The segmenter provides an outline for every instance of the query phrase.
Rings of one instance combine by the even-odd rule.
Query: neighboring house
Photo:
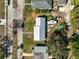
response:
[[[47,28],[46,23],[47,22],[45,17],[39,16],[41,17],[37,17],[36,19],[36,23],[34,27],[34,40],[37,41],[41,41],[45,40],[45,37],[47,37],[47,33],[45,32],[47,32]]]
[[[53,3],[52,5],[52,0],[31,0],[32,8],[36,8],[43,9],[52,9]]]
[[[65,6],[67,4],[67,0],[58,0],[58,6],[61,7]]]
[[[33,59],[48,59],[48,47],[46,46],[35,46],[32,51],[34,56],[33,55]]]
[[[67,2],[69,0],[58,0],[59,11],[62,12],[64,12],[66,8]]]

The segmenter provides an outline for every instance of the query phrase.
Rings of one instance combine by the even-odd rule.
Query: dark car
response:
[[[22,43],[20,47],[23,49],[23,45]]]
[[[17,27],[21,28],[23,24],[23,20],[18,20],[17,23]]]
[[[10,0],[6,0],[6,2],[5,0],[6,6],[10,5]]]
[[[6,0],[8,1],[8,5],[10,5],[10,0]]]

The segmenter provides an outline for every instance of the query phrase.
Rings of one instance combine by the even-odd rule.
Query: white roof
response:
[[[45,17],[36,17],[36,26],[41,26],[45,21]]]
[[[40,39],[40,27],[36,27],[35,25],[34,30],[34,39],[35,41],[39,41]]]
[[[36,25],[34,27],[34,40],[36,41],[40,41],[45,40],[45,17],[37,17],[36,20]]]
[[[0,21],[0,25],[6,25],[6,20],[0,19],[1,23]]]
[[[53,25],[57,23],[57,21],[51,20],[46,23],[49,24]]]

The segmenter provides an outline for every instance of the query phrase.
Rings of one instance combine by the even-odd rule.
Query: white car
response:
[[[5,5],[8,6],[8,0],[5,0]]]

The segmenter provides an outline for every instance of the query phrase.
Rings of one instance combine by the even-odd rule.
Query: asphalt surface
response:
[[[17,17],[15,17],[19,20],[23,20],[23,14],[24,4],[24,0],[18,0],[18,4],[17,13]],[[18,45],[19,46],[17,47],[21,46],[22,43],[23,45],[23,33],[22,28],[18,28],[17,31],[17,35]],[[17,57],[18,59],[22,59],[23,55],[23,49],[21,48],[22,47],[18,48],[17,53]]]
[[[13,11],[13,5],[12,0],[10,0],[10,5],[8,5],[8,41],[10,41],[10,43],[13,39],[13,30],[12,28],[13,24],[12,26],[13,16],[14,12]],[[11,53],[7,58],[8,59],[12,59],[12,46],[13,47],[11,43],[7,44],[11,46],[8,47],[10,53]]]

